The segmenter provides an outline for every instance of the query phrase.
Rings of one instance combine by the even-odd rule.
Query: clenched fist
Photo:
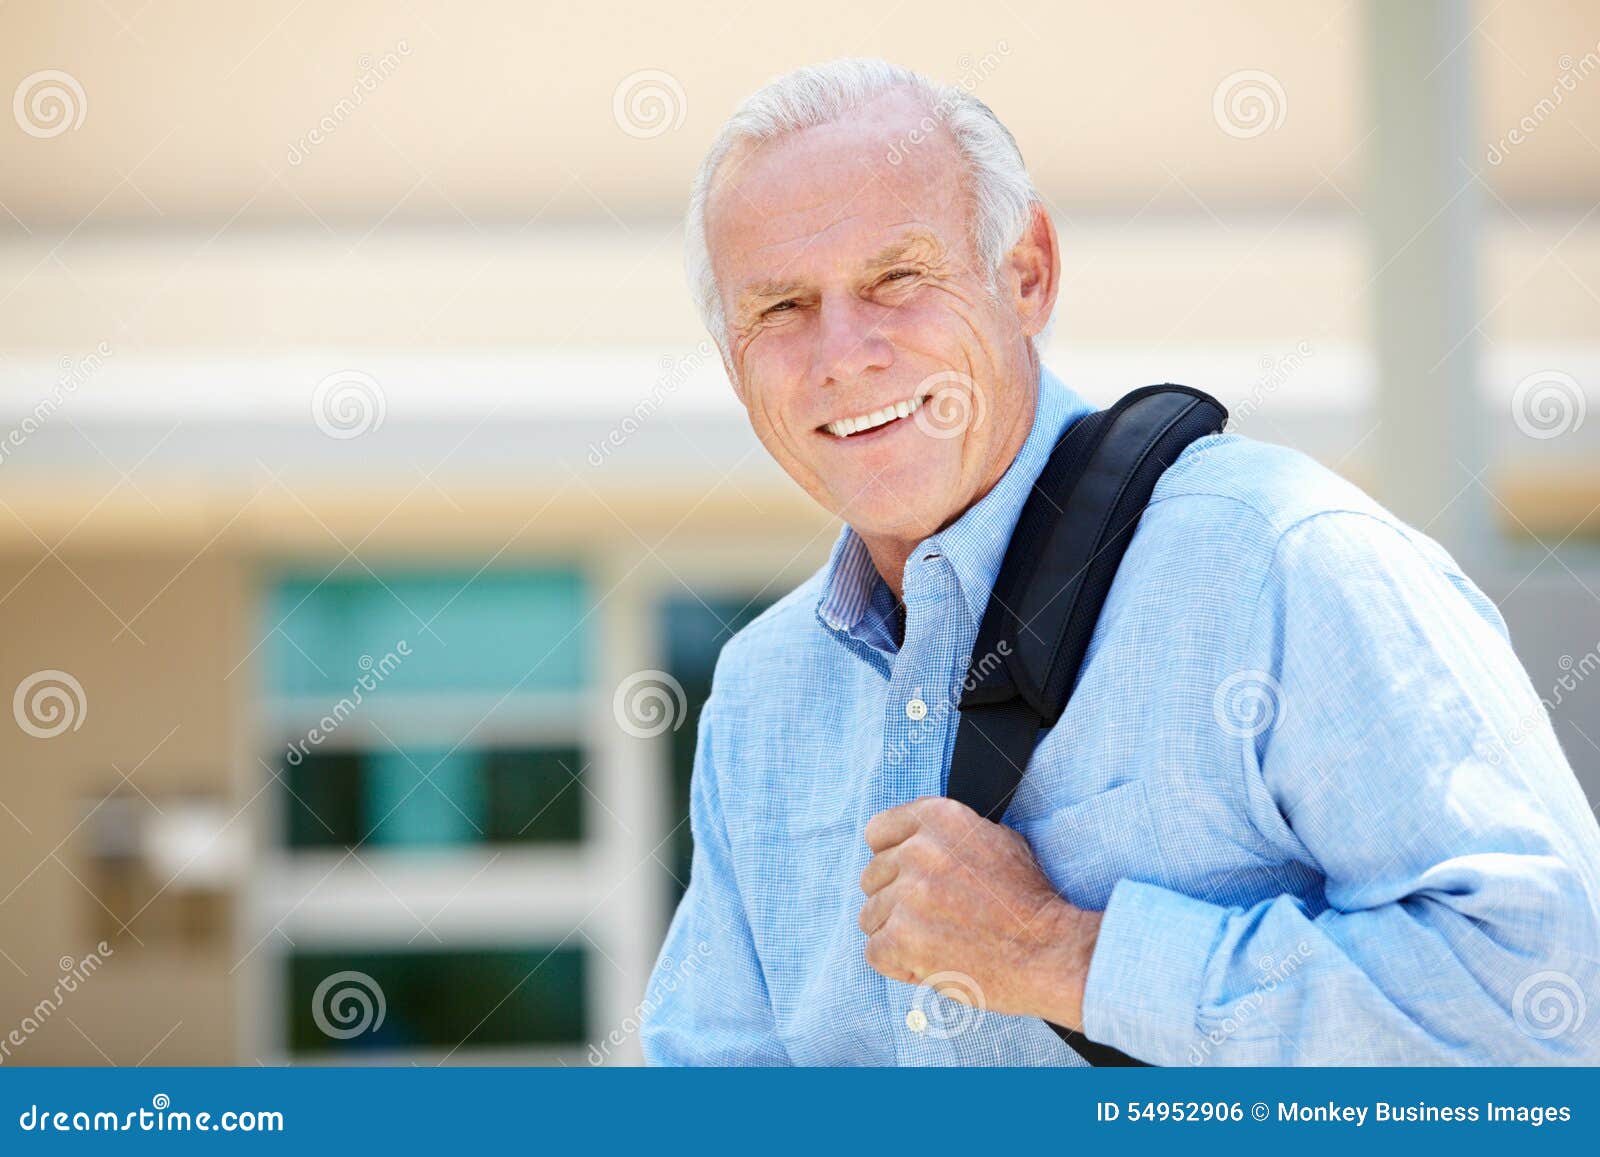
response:
[[[866,839],[875,854],[860,878],[866,897],[858,924],[867,936],[866,961],[885,977],[915,984],[946,970],[972,977],[991,1012],[1040,1017],[1070,1028],[1081,1028],[1084,985],[1099,926],[1101,914],[1077,909],[1059,896],[1038,865],[1025,839],[1011,828],[985,820],[965,805],[943,797],[924,797],[875,815],[866,828]],[[960,998],[970,995],[953,989],[947,995]]]

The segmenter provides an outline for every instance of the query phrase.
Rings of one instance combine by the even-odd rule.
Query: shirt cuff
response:
[[[1201,1034],[1197,1024],[1206,968],[1224,933],[1228,910],[1156,886],[1124,879],[1115,886],[1101,923],[1086,982],[1083,1007],[1085,1036],[1152,1064],[1173,1066],[1190,1063],[1191,1049]]]

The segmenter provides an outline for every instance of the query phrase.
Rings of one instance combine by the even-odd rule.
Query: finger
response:
[[[863,871],[860,878],[860,885],[863,892],[870,896],[878,892],[894,880],[900,874],[900,862],[893,848],[888,851],[874,856]]]
[[[883,931],[868,938],[864,951],[865,960],[875,971],[889,979],[915,983],[914,974],[900,959],[900,948],[888,931]]]
[[[923,827],[952,836],[964,835],[976,826],[992,823],[967,805],[959,801],[945,797],[924,797],[914,802],[918,805],[919,818]]]
[[[863,905],[858,916],[858,925],[863,933],[870,937],[879,932],[894,910],[898,897],[898,890],[890,888],[879,892],[869,897]]]
[[[881,852],[902,842],[917,831],[922,824],[923,799],[917,799],[879,813],[870,820],[865,831],[865,839],[875,852]]]

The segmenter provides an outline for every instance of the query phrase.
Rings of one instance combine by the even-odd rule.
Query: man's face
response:
[[[894,92],[842,121],[789,135],[724,161],[708,199],[707,237],[728,328],[729,371],[759,439],[784,470],[820,504],[863,533],[912,542],[950,523],[998,479],[1031,426],[1034,386],[1028,335],[1039,327],[1018,320],[1016,273],[1002,269],[996,288],[974,252],[962,160],[944,129],[908,148],[907,135],[928,113],[910,94]],[[897,141],[899,164],[888,160]]]

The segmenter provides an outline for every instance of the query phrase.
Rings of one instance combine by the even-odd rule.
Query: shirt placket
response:
[[[955,573],[939,550],[926,548],[913,555],[903,577],[907,622],[903,645],[893,659],[885,702],[883,769],[875,812],[922,797],[942,793],[946,754],[957,719],[951,677],[968,618]],[[949,1049],[928,1019],[929,994],[904,984],[889,984],[898,1061],[903,1064],[940,1064]]]

